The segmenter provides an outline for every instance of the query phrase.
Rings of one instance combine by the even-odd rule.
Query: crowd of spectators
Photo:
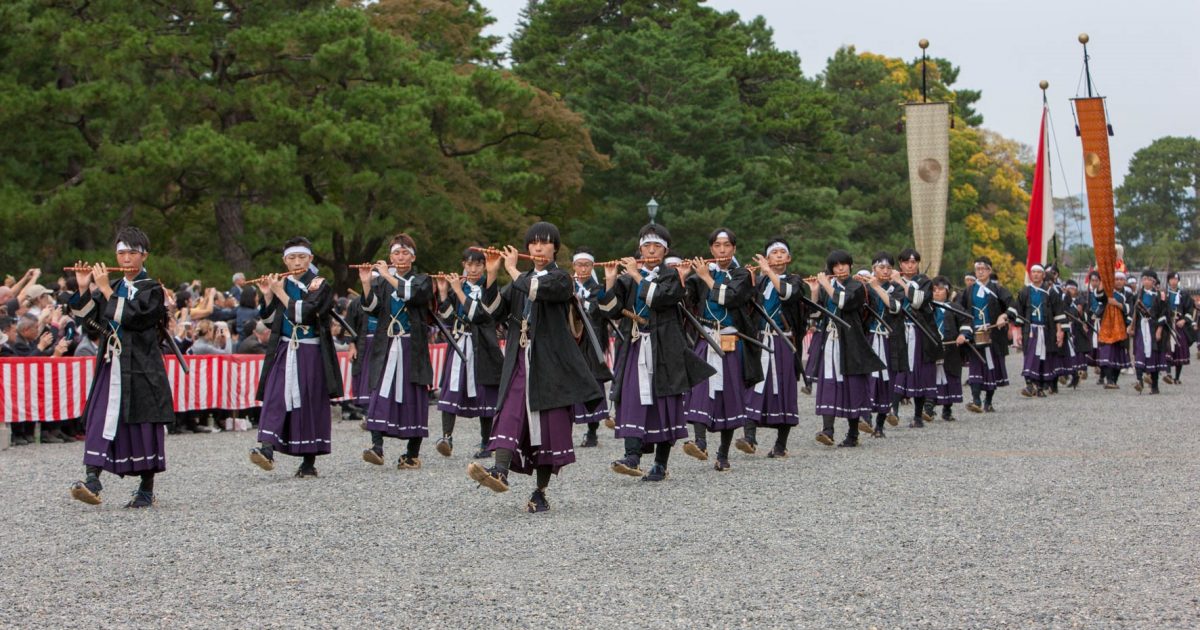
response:
[[[39,268],[28,269],[19,279],[9,274],[0,287],[0,357],[69,357],[96,356],[100,350],[98,333],[81,328],[70,314],[66,303],[78,289],[74,274],[59,275],[50,280]],[[259,289],[247,283],[243,273],[233,274],[228,291],[204,286],[199,280],[164,288],[168,313],[165,329],[185,355],[265,354],[271,330],[259,320]],[[46,443],[82,441],[84,430],[81,419],[61,422],[12,423],[12,446],[22,446],[35,442],[35,425],[40,425],[40,440]],[[209,410],[178,414],[170,433],[219,431],[224,419],[233,414],[229,411]],[[335,341],[340,351],[347,349],[350,343],[335,326]],[[349,299],[339,298],[337,308],[344,316]],[[256,422],[256,409],[238,413]],[[164,343],[164,353],[171,353],[169,346]]]

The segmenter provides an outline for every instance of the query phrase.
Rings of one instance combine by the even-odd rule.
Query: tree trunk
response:
[[[356,232],[347,244],[345,235],[340,231],[334,231],[331,236],[332,252],[332,258],[329,262],[332,268],[335,292],[339,295],[345,295],[348,289],[352,289],[358,292],[362,291],[357,270],[350,269],[349,265],[374,261],[375,254],[382,245],[385,239],[379,236],[367,238],[364,244]]]
[[[253,271],[253,262],[243,242],[244,232],[244,212],[241,200],[235,197],[222,197],[215,203],[214,208],[221,251],[223,257],[226,263],[234,270],[248,273]]]

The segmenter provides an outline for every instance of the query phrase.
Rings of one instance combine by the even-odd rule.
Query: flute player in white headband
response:
[[[415,242],[409,234],[401,233],[392,238],[389,248],[389,261],[377,261],[372,269],[359,269],[363,292],[361,302],[364,312],[378,318],[377,341],[373,346],[369,364],[369,400],[366,425],[371,434],[372,445],[362,453],[363,461],[376,465],[384,465],[384,437],[407,440],[406,450],[396,463],[399,470],[413,470],[421,468],[420,449],[424,438],[428,437],[428,391],[433,379],[426,326],[434,294],[430,276],[413,270],[417,255]]]
[[[302,478],[317,478],[316,457],[331,452],[331,400],[342,397],[342,380],[329,327],[333,303],[332,288],[317,275],[310,241],[302,237],[295,237],[285,242],[282,257],[288,273],[267,275],[257,283],[263,298],[260,311],[263,323],[272,328],[256,398],[262,402],[258,437],[261,446],[251,449],[250,461],[264,470],[273,471],[276,452],[303,458],[295,476]]]
[[[597,304],[604,299],[606,294],[606,287],[599,282],[594,268],[595,258],[592,250],[584,245],[576,248],[572,261],[572,271],[575,294],[587,315],[602,347],[607,348],[609,338],[606,321]],[[590,410],[584,405],[578,402],[572,409],[574,424],[583,424],[587,426],[587,432],[579,447],[589,448],[598,446],[598,429],[601,422],[610,417],[609,406],[606,402]],[[603,379],[597,381],[602,389],[605,382],[611,380],[609,370],[598,369],[607,362],[605,355],[597,356],[585,331],[580,326],[573,330],[581,350],[593,373],[602,375]]]

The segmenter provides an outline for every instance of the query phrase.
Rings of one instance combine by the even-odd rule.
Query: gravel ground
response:
[[[718,627],[775,626],[826,628],[1200,627],[1200,570],[1196,409],[1200,398],[1200,368],[1190,367],[1183,386],[1165,386],[1161,397],[1137,396],[1126,382],[1118,392],[1104,392],[1092,383],[1044,400],[1022,400],[1013,386],[997,395],[998,413],[984,416],[961,412],[957,424],[938,422],[923,430],[899,428],[854,450],[821,447],[812,438],[820,420],[808,414],[793,435],[789,460],[732,453],[733,471],[723,475],[675,450],[668,482],[648,485],[607,470],[622,448],[605,430],[600,449],[584,449],[551,487],[552,512],[537,516],[520,512],[533,480],[514,474],[512,491],[501,496],[473,486],[464,473],[477,424],[460,420],[458,453],[444,460],[427,441],[421,471],[369,466],[359,458],[369,440],[353,421],[335,425],[335,453],[319,460],[320,480],[293,479],[294,460],[280,455],[277,471],[265,474],[247,461],[253,433],[171,436],[168,472],[157,481],[158,508],[135,512],[119,508],[137,482],[106,475],[105,505],[93,508],[69,499],[67,485],[81,475],[81,444],[17,448],[0,453],[0,529],[7,539],[0,554],[0,627],[117,627],[311,626]],[[399,442],[389,441],[388,461],[400,454]]]

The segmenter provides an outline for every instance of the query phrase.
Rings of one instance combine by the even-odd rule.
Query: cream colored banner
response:
[[[948,161],[949,103],[908,103],[905,108],[912,216],[915,246],[922,256],[921,272],[934,276],[939,274],[944,247],[948,191],[949,165]]]

